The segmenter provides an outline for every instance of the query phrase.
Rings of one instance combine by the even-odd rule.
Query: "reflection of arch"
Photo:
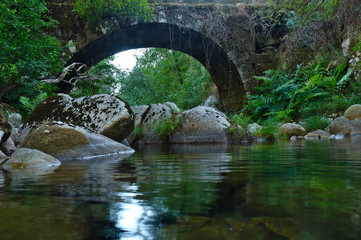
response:
[[[218,89],[219,95],[222,103],[225,109],[240,109],[245,97],[245,92],[241,78],[235,65],[229,59],[226,53],[220,46],[210,39],[191,29],[179,28],[179,26],[162,23],[151,23],[149,24],[139,24],[130,26],[120,30],[114,31],[95,40],[79,51],[69,60],[68,64],[75,62],[81,62],[91,66],[106,58],[119,52],[131,49],[140,48],[155,47],[173,49],[190,55],[196,59],[207,68]]]

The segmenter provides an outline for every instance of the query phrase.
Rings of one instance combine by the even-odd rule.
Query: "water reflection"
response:
[[[361,142],[359,137],[339,141],[305,141],[264,143],[245,146],[199,145],[178,145],[167,147],[150,147],[139,149],[134,155],[124,158],[111,157],[86,161],[76,161],[64,162],[58,169],[35,178],[19,177],[0,170],[0,239],[55,239],[234,239],[331,239],[361,239]]]

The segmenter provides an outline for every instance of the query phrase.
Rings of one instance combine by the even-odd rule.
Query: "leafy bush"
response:
[[[327,118],[327,117],[316,115],[317,116],[312,116],[305,119],[304,120],[302,125],[304,126],[307,131],[314,131],[320,129],[322,130],[326,128],[330,123],[330,119]]]
[[[299,65],[295,73],[288,73],[284,70],[267,70],[265,76],[255,78],[260,82],[260,86],[255,90],[259,93],[251,96],[244,110],[250,114],[254,120],[261,119],[266,119],[270,117],[274,118],[278,121],[288,121],[291,119],[306,117],[308,113],[315,114],[314,110],[319,110],[316,113],[320,114],[335,110],[330,102],[330,99],[336,100],[337,96],[342,99],[350,99],[352,90],[346,89],[349,84],[350,78],[352,71],[346,71],[347,64],[345,63],[333,69],[326,59],[322,59],[313,65],[304,67]]]
[[[162,121],[154,125],[154,130],[157,136],[164,141],[168,141],[170,137],[170,136],[179,126],[180,121],[177,120],[172,117],[167,120],[163,121]]]

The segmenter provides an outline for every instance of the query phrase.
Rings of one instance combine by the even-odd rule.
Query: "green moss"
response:
[[[67,128],[53,125],[54,126],[49,126],[41,127],[32,131],[24,140],[20,147],[36,149],[51,155],[59,153],[66,150],[73,149],[80,146],[85,145],[90,143],[84,134],[76,130],[71,128]]]
[[[13,168],[26,168],[27,166],[27,164],[23,163],[14,163],[10,164],[10,167]]]

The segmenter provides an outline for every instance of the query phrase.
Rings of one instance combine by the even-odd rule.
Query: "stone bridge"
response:
[[[263,34],[258,29],[252,18],[259,9],[264,9],[264,6],[246,6],[239,4],[215,4],[211,3],[203,4],[155,4],[154,20],[150,23],[134,22],[128,24],[114,20],[100,22],[97,28],[93,30],[86,29],[84,20],[79,18],[73,10],[73,5],[66,0],[58,0],[48,5],[52,17],[59,21],[59,28],[55,34],[66,47],[65,61],[69,64],[73,62],[81,62],[91,66],[106,58],[119,52],[131,49],[154,47],[173,49],[191,55],[207,68],[213,80],[217,87],[220,100],[225,110],[240,110],[257,82],[252,77],[261,73],[272,66],[274,53],[278,45],[280,34]]]

